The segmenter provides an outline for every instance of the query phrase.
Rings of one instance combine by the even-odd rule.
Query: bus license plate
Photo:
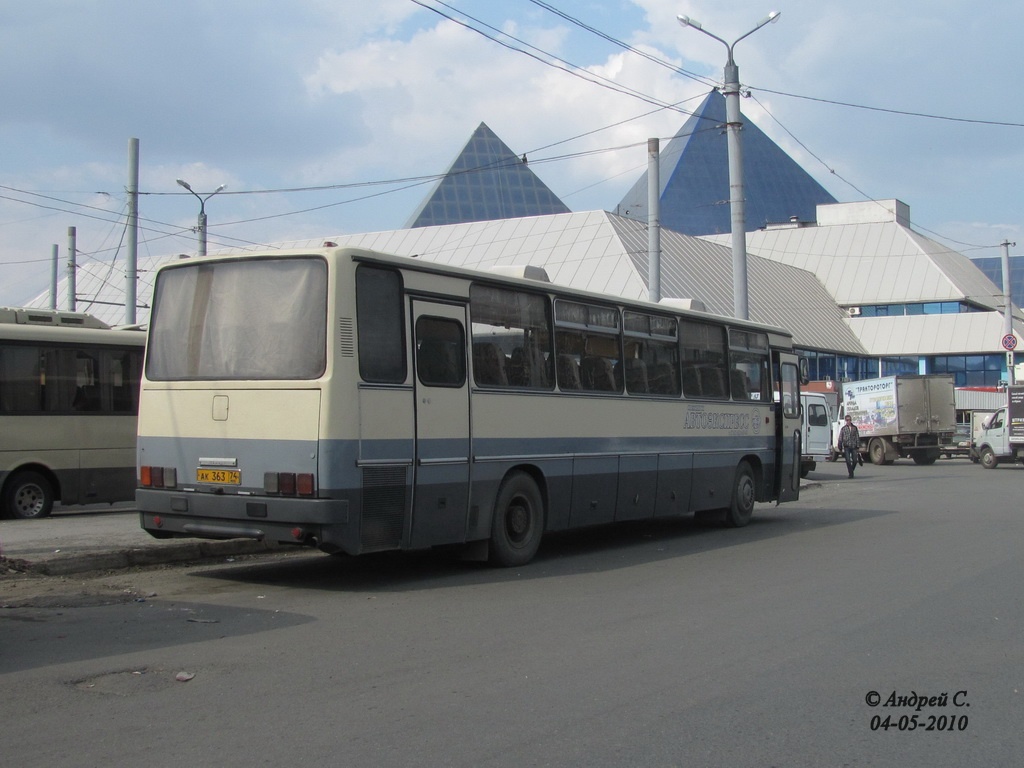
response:
[[[200,467],[197,471],[197,482],[203,483],[222,484],[240,485],[240,470],[206,469]]]

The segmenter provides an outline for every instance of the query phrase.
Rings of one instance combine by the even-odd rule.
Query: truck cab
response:
[[[1001,462],[1012,462],[1018,460],[1017,451],[1020,447],[1012,445],[1010,441],[1006,408],[1001,408],[984,419],[976,429],[972,439],[972,447],[983,467],[987,469],[995,468]]]

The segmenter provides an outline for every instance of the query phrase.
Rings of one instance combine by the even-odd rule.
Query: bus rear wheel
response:
[[[494,564],[506,567],[516,567],[524,565],[532,559],[538,550],[543,535],[544,521],[544,508],[542,495],[533,479],[524,472],[514,472],[505,478],[497,494],[491,533],[490,559]]]
[[[20,471],[10,477],[4,489],[3,498],[3,507],[10,516],[19,519],[35,519],[49,516],[53,507],[55,496],[52,484],[41,474],[33,471]]]
[[[742,527],[748,524],[752,516],[756,495],[754,474],[748,462],[742,461],[737,467],[733,487],[733,492],[730,506],[726,511],[725,522],[728,527]]]

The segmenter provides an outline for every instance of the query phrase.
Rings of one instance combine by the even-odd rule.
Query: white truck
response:
[[[876,465],[892,464],[895,459],[909,457],[921,465],[933,464],[952,442],[956,427],[956,415],[953,377],[944,375],[899,375],[843,383],[836,421],[833,427],[833,449],[839,453],[839,433],[847,414],[851,415],[860,435],[860,452]]]
[[[1024,386],[1012,386],[1007,388],[1007,407],[1000,408],[983,420],[980,426],[976,427],[972,440],[972,450],[977,456],[982,466],[988,469],[995,468],[1000,463],[1024,461]]]
[[[802,409],[802,422],[803,428],[801,458],[801,477],[806,478],[808,474],[816,468],[818,461],[828,461],[831,457],[831,452],[834,409],[828,395],[817,392],[802,392],[800,396]]]

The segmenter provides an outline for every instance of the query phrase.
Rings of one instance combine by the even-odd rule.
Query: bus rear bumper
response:
[[[313,546],[328,552],[357,553],[358,549],[350,543],[355,532],[350,524],[348,500],[330,499],[303,499],[268,497],[216,497],[137,488],[136,500],[140,513],[140,526],[156,538],[188,537],[219,540],[240,538],[285,544]]]

